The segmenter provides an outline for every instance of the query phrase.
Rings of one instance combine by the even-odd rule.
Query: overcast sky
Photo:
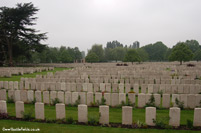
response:
[[[184,41],[192,39],[195,39],[201,43],[201,0],[0,0],[0,6],[6,6],[13,7],[18,3],[31,2],[40,9],[37,15],[39,17],[36,28],[42,32],[47,32],[48,39],[45,43],[49,44],[49,46],[53,46],[60,47],[61,45],[69,47],[78,47],[82,50],[86,51],[94,44],[101,44],[105,47],[108,41],[118,40],[125,45],[130,45],[135,41],[139,41],[141,46],[161,41],[169,47],[171,47],[180,41]]]

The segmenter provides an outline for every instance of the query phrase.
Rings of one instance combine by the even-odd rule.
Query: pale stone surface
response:
[[[112,97],[111,104],[112,107],[117,106],[119,103],[119,93],[112,93]]]
[[[119,104],[123,104],[122,103],[126,104],[126,93],[119,93]]]
[[[170,106],[170,94],[163,94],[162,107],[167,108],[171,107]]]
[[[178,84],[178,92],[179,94],[183,94],[184,92],[184,87],[181,83],[179,86]]]
[[[5,90],[6,89],[7,91],[8,87],[8,81],[6,81],[2,82],[5,83],[3,85]]]
[[[172,94],[177,94],[178,92],[178,90],[177,85],[171,85],[171,88]]]
[[[40,119],[44,120],[45,118],[44,107],[44,103],[38,102],[36,103],[35,104],[35,119]]]
[[[53,102],[57,97],[57,92],[55,91],[50,91],[50,101],[51,105]]]
[[[46,104],[50,104],[50,96],[49,91],[43,91],[43,103]]]
[[[134,90],[135,94],[139,94],[139,84],[134,84]]]
[[[29,103],[33,102],[34,100],[34,91],[33,90],[29,90],[28,92],[27,90],[27,99]]]
[[[106,90],[107,92],[111,92],[111,83],[106,83]]]
[[[177,107],[176,102],[176,97],[180,102],[180,99],[179,94],[172,94],[172,103],[174,107]]]
[[[105,83],[100,83],[100,91],[103,92],[105,91]]]
[[[17,118],[23,118],[24,108],[24,102],[20,101],[18,101],[15,103],[16,117]]]
[[[145,119],[147,120],[145,120],[147,125],[150,126],[155,126],[155,123],[153,123],[153,119],[156,120],[156,107],[146,107],[146,114]]]
[[[93,92],[88,92],[87,95],[87,105],[90,106],[93,104],[94,97],[93,96]]]
[[[187,108],[187,94],[180,94],[180,102],[184,102],[184,108]]]
[[[18,81],[14,81],[14,84],[13,89],[19,89],[18,83],[19,85]]]
[[[132,107],[128,106],[123,106],[122,109],[122,124],[125,125],[132,125],[132,120],[133,122],[132,117],[133,117],[132,114]]]
[[[78,93],[80,97],[80,104],[86,104],[86,92],[80,92]]]
[[[187,97],[187,107],[191,109],[194,109],[195,107],[196,99],[195,94],[188,94]]]
[[[106,105],[110,106],[111,104],[111,93],[104,93],[104,98],[106,101]]]
[[[195,104],[196,108],[198,106],[200,106],[201,96],[201,94],[195,94],[196,100],[195,99]]]
[[[0,100],[5,100],[6,101],[7,100],[6,89],[0,89]]]
[[[23,90],[24,88],[24,82],[22,81],[20,81],[20,85],[18,86],[20,86],[20,90]]]
[[[180,126],[180,108],[176,107],[172,107],[171,109],[170,107],[169,118],[170,116],[169,125],[177,127]]]
[[[7,105],[6,101],[2,100],[0,100],[0,114],[5,113],[7,113]]]
[[[17,101],[21,101],[20,94],[20,90],[16,90],[15,93],[14,100]]]
[[[147,91],[147,85],[146,84],[142,84],[141,87],[141,93],[146,93]]]
[[[146,95],[144,93],[140,93],[139,95],[138,93],[138,106],[139,108],[143,108],[145,106],[146,100]]]
[[[135,104],[135,93],[128,93],[128,100],[132,103],[130,104]]]
[[[72,104],[75,104],[78,99],[78,95],[79,97],[78,92],[72,92]]]
[[[124,84],[120,83],[122,84],[119,84],[119,93],[124,93]]]
[[[12,90],[14,85],[14,82],[13,81],[9,81],[9,89]]]
[[[65,82],[62,82],[61,85],[61,89],[62,91],[66,91],[66,86]]]
[[[0,89],[3,89],[3,81],[0,81]]]
[[[83,90],[84,91],[88,91],[88,83],[84,83],[82,84]]]
[[[59,104],[56,104],[56,119],[65,119],[66,115],[65,108],[65,104],[61,103],[57,103]]]
[[[89,83],[87,85],[87,91],[89,92],[93,92],[93,84]]]
[[[194,111],[194,115],[193,126],[197,126],[201,127],[201,108],[195,108]]]
[[[36,82],[31,82],[31,89],[34,90],[36,89]]]
[[[13,99],[14,100],[15,91],[13,90],[8,90],[8,97],[9,99]]]
[[[25,104],[28,100],[27,93],[27,90],[21,90],[20,93],[20,100],[24,102]]]
[[[153,95],[155,99],[155,105],[158,107],[160,107],[161,101],[161,95],[159,94],[153,94]]]
[[[60,102],[60,103],[64,103],[64,92],[62,91],[58,91],[57,96],[57,97]]]
[[[97,92],[96,94],[95,92],[95,103],[96,103],[100,104],[101,103],[102,93]]]
[[[130,84],[126,84],[125,87],[125,93],[127,93],[131,91],[131,85]]]
[[[148,93],[153,93],[153,84],[148,84]]]
[[[166,85],[161,83],[160,85],[159,92],[165,93],[165,89]]]
[[[24,88],[25,90],[29,90],[30,89],[30,85],[28,81],[25,82],[25,87]]]
[[[65,94],[65,104],[68,105],[68,104],[72,104],[72,93],[70,91],[66,91]]]
[[[76,90],[77,92],[81,92],[82,90],[82,84],[81,83],[77,83],[76,86]]]
[[[87,105],[80,104],[82,105],[78,105],[78,122],[80,122],[87,123],[88,121],[88,109]]]
[[[109,124],[109,106],[104,105],[100,105],[102,106],[99,106],[99,110],[100,116],[99,123],[102,124]]]
[[[144,94],[146,95],[146,99],[145,103],[149,103],[150,101],[151,95],[153,94]]]
[[[113,83],[112,86],[112,91],[113,93],[118,92],[118,84],[117,83]]]
[[[42,102],[41,91],[35,91],[35,96],[36,102]]]
[[[153,87],[153,93],[158,93],[160,86],[159,84],[154,84]]]

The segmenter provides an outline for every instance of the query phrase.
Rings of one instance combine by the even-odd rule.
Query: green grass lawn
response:
[[[121,123],[122,119],[121,117],[122,115],[122,109],[120,108],[110,108],[110,123]],[[133,109],[133,121],[135,122],[139,121],[144,123],[145,121],[145,109]],[[188,119],[193,121],[194,110],[181,110],[181,125],[186,125],[186,122]],[[45,105],[45,118],[47,119],[54,120],[56,119],[56,115],[55,106],[53,106]],[[78,111],[77,107],[72,107],[66,106],[66,118],[71,117],[75,120],[79,119],[78,118]],[[88,118],[95,118],[98,122],[99,114],[99,108],[97,107],[88,107]],[[169,109],[159,109],[161,110],[157,110],[157,119],[160,120],[167,118],[168,118],[169,114]],[[15,104],[13,103],[8,103],[7,106],[8,112],[10,116],[15,116]],[[34,118],[34,105],[32,104],[25,104],[25,112],[29,112],[32,111],[32,115]],[[163,121],[167,124],[168,124],[168,119],[167,121]]]
[[[8,129],[9,128],[30,128],[35,129],[39,128],[41,133],[42,132],[55,133],[55,132],[68,133],[87,133],[91,132],[100,133],[128,133],[132,132],[139,133],[137,132],[144,133],[156,133],[154,132],[161,133],[176,133],[180,132],[185,133],[197,132],[195,131],[182,130],[178,130],[162,129],[164,130],[156,129],[135,129],[117,128],[105,127],[97,126],[93,126],[75,125],[63,124],[47,123],[29,122],[22,121],[8,120],[0,120],[0,132],[2,132],[3,127]]]
[[[51,72],[55,73],[57,71],[61,71],[70,69],[72,68],[54,68],[54,70],[48,71],[38,72],[31,74],[17,75],[13,76],[10,78],[4,77],[0,77],[0,81],[20,81],[21,77],[32,78],[36,77],[36,75],[45,75],[48,73],[46,72]]]

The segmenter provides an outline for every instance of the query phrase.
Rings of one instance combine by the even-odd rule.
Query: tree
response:
[[[123,61],[125,56],[126,52],[125,48],[121,47],[117,47],[111,50],[111,58],[116,61],[119,61],[117,60],[122,61]]]
[[[102,46],[103,45],[100,45],[96,44],[92,46],[91,51],[90,49],[88,53],[92,53],[91,52],[95,53],[98,57],[99,61],[101,61],[101,63],[104,59],[104,52]]]
[[[143,49],[147,52],[149,56],[149,60],[152,61],[164,61],[166,56],[167,51],[168,49],[166,45],[159,41],[160,42],[153,43],[155,44],[150,44],[143,47],[141,48]]]
[[[135,49],[129,49],[126,54],[125,57],[124,61],[128,62],[132,62],[133,65],[133,62],[141,62],[141,59],[139,55],[138,54]]]
[[[180,65],[182,65],[182,61],[190,61],[192,59],[193,55],[192,51],[190,49],[185,43],[181,42],[180,42],[175,45],[177,46],[174,46],[170,55],[169,58],[170,61],[179,61],[180,63]]]
[[[194,60],[199,61],[201,61],[201,49],[199,49],[195,52],[194,56]]]
[[[201,49],[201,46],[200,46],[198,41],[194,40],[187,40],[185,43],[191,50],[194,54],[198,49]]]
[[[88,53],[88,54],[85,59],[86,61],[91,63],[98,62],[99,62],[99,57],[95,54],[97,53],[92,52]]]
[[[144,49],[140,48],[136,49],[136,51],[137,52],[139,56],[142,61],[147,61],[149,59],[149,55],[148,54]]]
[[[13,57],[18,58],[16,57],[22,56],[30,58],[31,56],[31,52],[29,51],[41,51],[45,46],[40,43],[41,40],[43,40],[47,39],[46,34],[47,33],[38,33],[38,31],[30,27],[36,24],[34,22],[37,18],[38,17],[33,17],[39,9],[38,9],[31,3],[26,3],[24,4],[17,4],[17,7],[13,8],[3,7],[0,8],[0,42],[4,50],[0,52],[2,52],[6,51],[6,58],[8,61],[9,66],[13,66]]]

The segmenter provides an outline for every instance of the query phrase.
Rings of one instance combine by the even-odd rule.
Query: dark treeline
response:
[[[193,40],[188,40],[185,42],[179,42],[172,48],[168,48],[164,43],[160,41],[153,44],[149,44],[144,46],[140,48],[134,48],[134,46],[130,45],[131,46],[124,45],[121,43],[117,41],[108,42],[105,48],[102,47],[102,45],[94,44],[92,47],[88,52],[88,56],[87,54],[86,59],[88,62],[101,62],[120,61],[129,61],[133,62],[150,61],[181,61],[179,60],[185,61],[194,60],[198,61],[201,60],[201,47],[198,42],[199,41]],[[173,57],[173,55],[171,56],[173,50],[176,46],[182,44],[180,43],[184,44],[185,48],[183,51],[178,51]],[[97,58],[91,60],[92,54]],[[181,55],[182,57],[181,58],[183,59],[178,59],[180,58],[175,56],[177,55]],[[189,49],[192,54],[185,51],[186,49],[188,50]],[[181,52],[184,52],[184,55],[181,54]],[[134,57],[131,59],[132,56],[136,56]],[[180,49],[182,50],[182,46],[181,48]]]

